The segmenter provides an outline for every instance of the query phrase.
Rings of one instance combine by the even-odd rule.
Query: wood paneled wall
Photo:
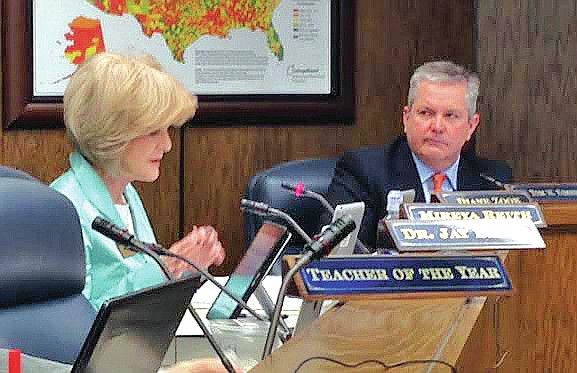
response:
[[[482,84],[482,104],[483,124],[477,136],[477,149],[482,155],[507,159],[513,168],[516,181],[575,181],[577,177],[577,19],[577,3],[573,0],[478,0],[479,39],[478,44],[479,68]],[[497,309],[490,307],[476,325],[477,336],[484,330],[491,330],[493,341],[500,345],[495,350],[495,366],[503,355],[502,365],[490,371],[499,373],[520,372],[576,372],[577,368],[575,289],[574,247],[575,225],[561,229],[554,227],[543,231],[548,248],[544,251],[509,253],[506,264],[517,293],[514,297],[502,299]],[[473,349],[474,343],[468,345],[469,351]]]
[[[482,84],[482,110],[484,120],[477,137],[478,151],[487,156],[499,155],[513,166],[515,177],[519,180],[575,180],[577,176],[577,57],[577,3],[573,0],[478,0],[479,42],[478,46],[479,68]]]
[[[153,184],[139,186],[160,242],[168,244],[182,235],[178,228],[182,223],[185,233],[195,224],[212,224],[219,230],[224,246],[229,250],[227,260],[221,271],[229,271],[238,261],[243,252],[243,229],[239,201],[250,176],[279,162],[312,157],[335,157],[346,149],[385,143],[401,132],[401,110],[405,100],[410,74],[416,66],[430,59],[449,58],[463,64],[474,65],[474,11],[473,0],[437,0],[433,2],[414,0],[354,0],[356,10],[355,51],[356,118],[352,126],[331,125],[305,126],[293,125],[187,128],[173,133],[174,148],[162,166],[160,179]],[[3,164],[20,168],[48,182],[52,180],[67,168],[67,155],[71,149],[62,130],[28,131],[9,131],[2,132],[0,160]],[[183,161],[184,174],[181,180],[179,168]]]

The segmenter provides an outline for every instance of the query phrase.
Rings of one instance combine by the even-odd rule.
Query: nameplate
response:
[[[522,249],[538,249],[545,248],[545,244],[539,232],[533,222],[527,219],[509,220],[505,221],[501,220],[483,219],[479,220],[421,221],[399,220],[386,220],[385,222],[388,232],[393,240],[397,250],[404,252],[411,251],[464,250],[499,250]]]
[[[529,219],[539,228],[546,227],[544,216],[541,209],[537,203],[530,203],[507,205],[486,204],[480,205],[436,204],[417,203],[403,204],[403,212],[404,216],[411,220],[469,220],[492,219]]]
[[[510,184],[506,186],[513,191],[517,191],[526,192],[533,200],[540,201],[565,201],[570,202],[577,201],[577,183],[528,183],[524,184]]]
[[[306,300],[334,299],[413,298],[466,297],[476,295],[496,294],[505,295],[512,293],[511,281],[499,258],[495,256],[357,256],[344,257],[334,256],[315,261],[300,270],[295,280],[301,296]]]
[[[505,191],[499,190],[497,191],[461,191],[447,192],[433,193],[431,199],[443,203],[450,203],[467,205],[490,204],[501,204],[505,205],[527,203],[533,202],[527,192],[519,191]]]

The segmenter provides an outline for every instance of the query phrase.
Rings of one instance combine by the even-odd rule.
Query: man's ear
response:
[[[480,115],[479,113],[475,113],[471,118],[468,123],[469,127],[469,132],[468,136],[467,141],[471,139],[471,138],[478,126],[480,122]]]
[[[406,129],[407,123],[409,119],[410,111],[410,107],[408,106],[404,106],[402,113],[403,119],[403,132],[407,133],[406,132]]]

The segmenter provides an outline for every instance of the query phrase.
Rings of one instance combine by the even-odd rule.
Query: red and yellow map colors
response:
[[[247,28],[253,31],[261,31],[265,33],[268,46],[277,59],[282,60],[284,51],[278,35],[272,23],[273,14],[282,0],[85,0],[105,13],[118,16],[129,14],[135,17],[141,26],[144,34],[150,37],[155,33],[161,34],[176,61],[184,62],[184,53],[186,49],[201,37],[206,35],[226,38],[233,29]],[[66,56],[73,63],[79,63],[93,52],[94,38],[77,30],[84,30],[75,25],[81,18],[86,22],[87,18],[78,17],[70,24],[71,32],[65,37],[74,43],[66,49]],[[100,23],[96,20],[88,20],[97,23],[100,30]],[[100,31],[99,40],[102,41],[102,32]]]
[[[65,34],[65,38],[73,43],[65,48],[65,56],[72,64],[81,64],[89,57],[105,50],[105,48],[100,21],[80,16],[76,18],[69,24],[70,32]]]

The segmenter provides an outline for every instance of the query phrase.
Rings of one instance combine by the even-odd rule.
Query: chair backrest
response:
[[[72,203],[63,195],[30,176],[21,172],[3,167],[0,171],[0,348],[17,348],[30,355],[56,361],[70,363],[75,360],[97,313],[81,293],[85,283],[85,261],[81,229],[78,216]]]
[[[298,198],[292,193],[282,188],[281,183],[285,182],[291,184],[303,183],[306,189],[325,195],[327,191],[333,176],[336,159],[308,159],[287,162],[279,164],[252,177],[246,189],[245,198],[252,200],[266,203],[289,214],[303,229],[309,235],[317,234],[322,226],[321,217],[327,213],[324,208],[317,200],[303,196]],[[246,248],[250,244],[263,221],[262,217],[245,212],[245,238]],[[293,233],[292,239],[287,246],[289,252],[304,246],[304,240],[289,227]],[[280,220],[270,219],[280,223],[284,223]]]
[[[0,165],[0,177],[7,177],[20,178],[30,180],[34,180],[38,181],[34,177],[20,170]]]

